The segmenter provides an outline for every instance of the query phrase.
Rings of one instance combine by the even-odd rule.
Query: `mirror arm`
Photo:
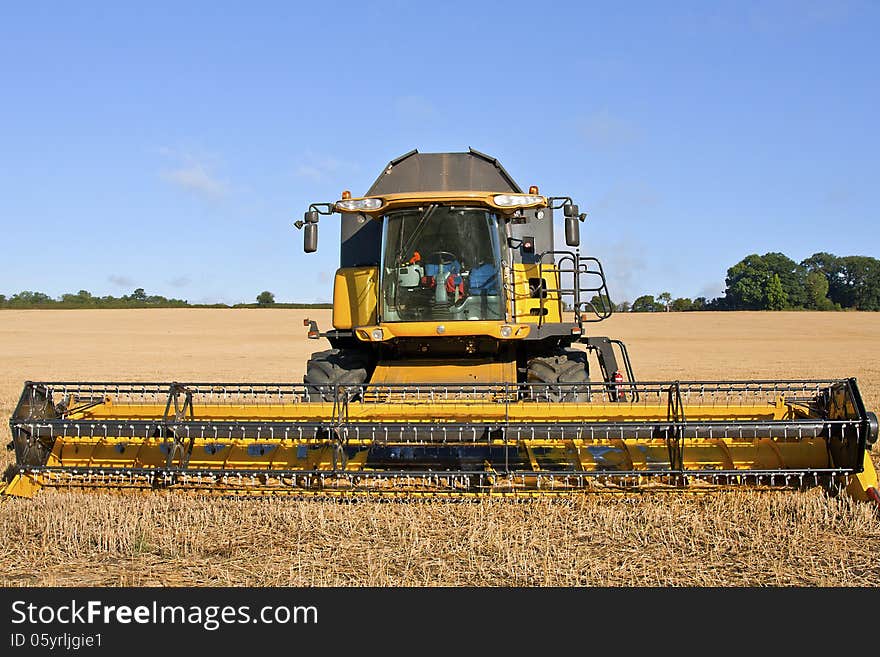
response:
[[[331,203],[313,203],[309,205],[309,211],[314,211],[321,215],[329,216],[335,212],[335,204]]]
[[[566,196],[560,197],[548,197],[548,203],[549,207],[553,210],[557,210],[563,207],[568,204],[572,204],[573,202],[571,198]]]

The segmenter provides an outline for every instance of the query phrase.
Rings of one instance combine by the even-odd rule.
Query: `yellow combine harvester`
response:
[[[199,490],[227,494],[410,495],[528,495],[599,491],[668,490],[702,491],[722,487],[799,488],[820,486],[877,501],[877,476],[868,454],[878,435],[877,417],[865,409],[855,380],[644,382],[635,380],[623,342],[586,333],[588,326],[611,315],[604,272],[598,260],[577,251],[582,214],[569,197],[545,197],[533,186],[525,194],[495,159],[472,150],[466,153],[407,154],[390,162],[364,197],[312,204],[300,223],[306,252],[316,251],[319,216],[341,213],[341,261],[334,283],[333,328],[324,332],[307,320],[309,338],[326,339],[332,348],[312,354],[302,383],[27,383],[10,422],[17,462],[4,493],[28,496],[41,486]],[[554,212],[563,211],[566,251],[554,247]]]

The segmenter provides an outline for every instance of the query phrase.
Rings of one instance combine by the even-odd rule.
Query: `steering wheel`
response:
[[[445,251],[436,251],[429,254],[428,262],[432,264],[445,265],[451,264],[459,258],[455,254]],[[437,257],[435,261],[435,256]]]

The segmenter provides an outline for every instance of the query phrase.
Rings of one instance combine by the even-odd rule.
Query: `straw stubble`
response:
[[[45,490],[32,500],[12,499],[0,504],[0,585],[414,586],[658,586],[876,586],[880,581],[880,566],[872,549],[880,540],[880,519],[870,506],[812,491],[801,493],[726,492],[714,495],[587,496],[564,500],[449,502],[349,502],[283,499],[221,499],[182,494],[98,494]],[[328,327],[329,311],[176,309],[116,311],[0,311],[0,413],[9,417],[24,380],[145,380],[300,381],[308,354],[327,347],[321,342],[305,340],[302,318],[307,315]],[[869,410],[880,406],[880,313],[664,313],[653,315],[615,315],[595,332],[626,339],[639,377],[647,379],[695,379],[857,377]],[[14,459],[9,451],[2,456],[2,468]]]

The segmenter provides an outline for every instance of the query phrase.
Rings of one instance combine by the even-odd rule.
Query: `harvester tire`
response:
[[[303,378],[309,399],[313,401],[334,401],[336,386],[352,385],[350,400],[354,398],[359,394],[360,385],[366,383],[368,376],[368,360],[366,356],[358,352],[340,349],[330,349],[330,350],[314,353],[307,364],[306,372]]]
[[[589,384],[588,363],[586,353],[573,349],[566,349],[552,356],[538,357],[530,359],[528,363],[526,380],[530,383],[553,384],[565,384],[557,388],[552,385],[535,387],[532,391],[532,396],[546,401],[589,401],[589,385],[578,386],[574,384]]]

